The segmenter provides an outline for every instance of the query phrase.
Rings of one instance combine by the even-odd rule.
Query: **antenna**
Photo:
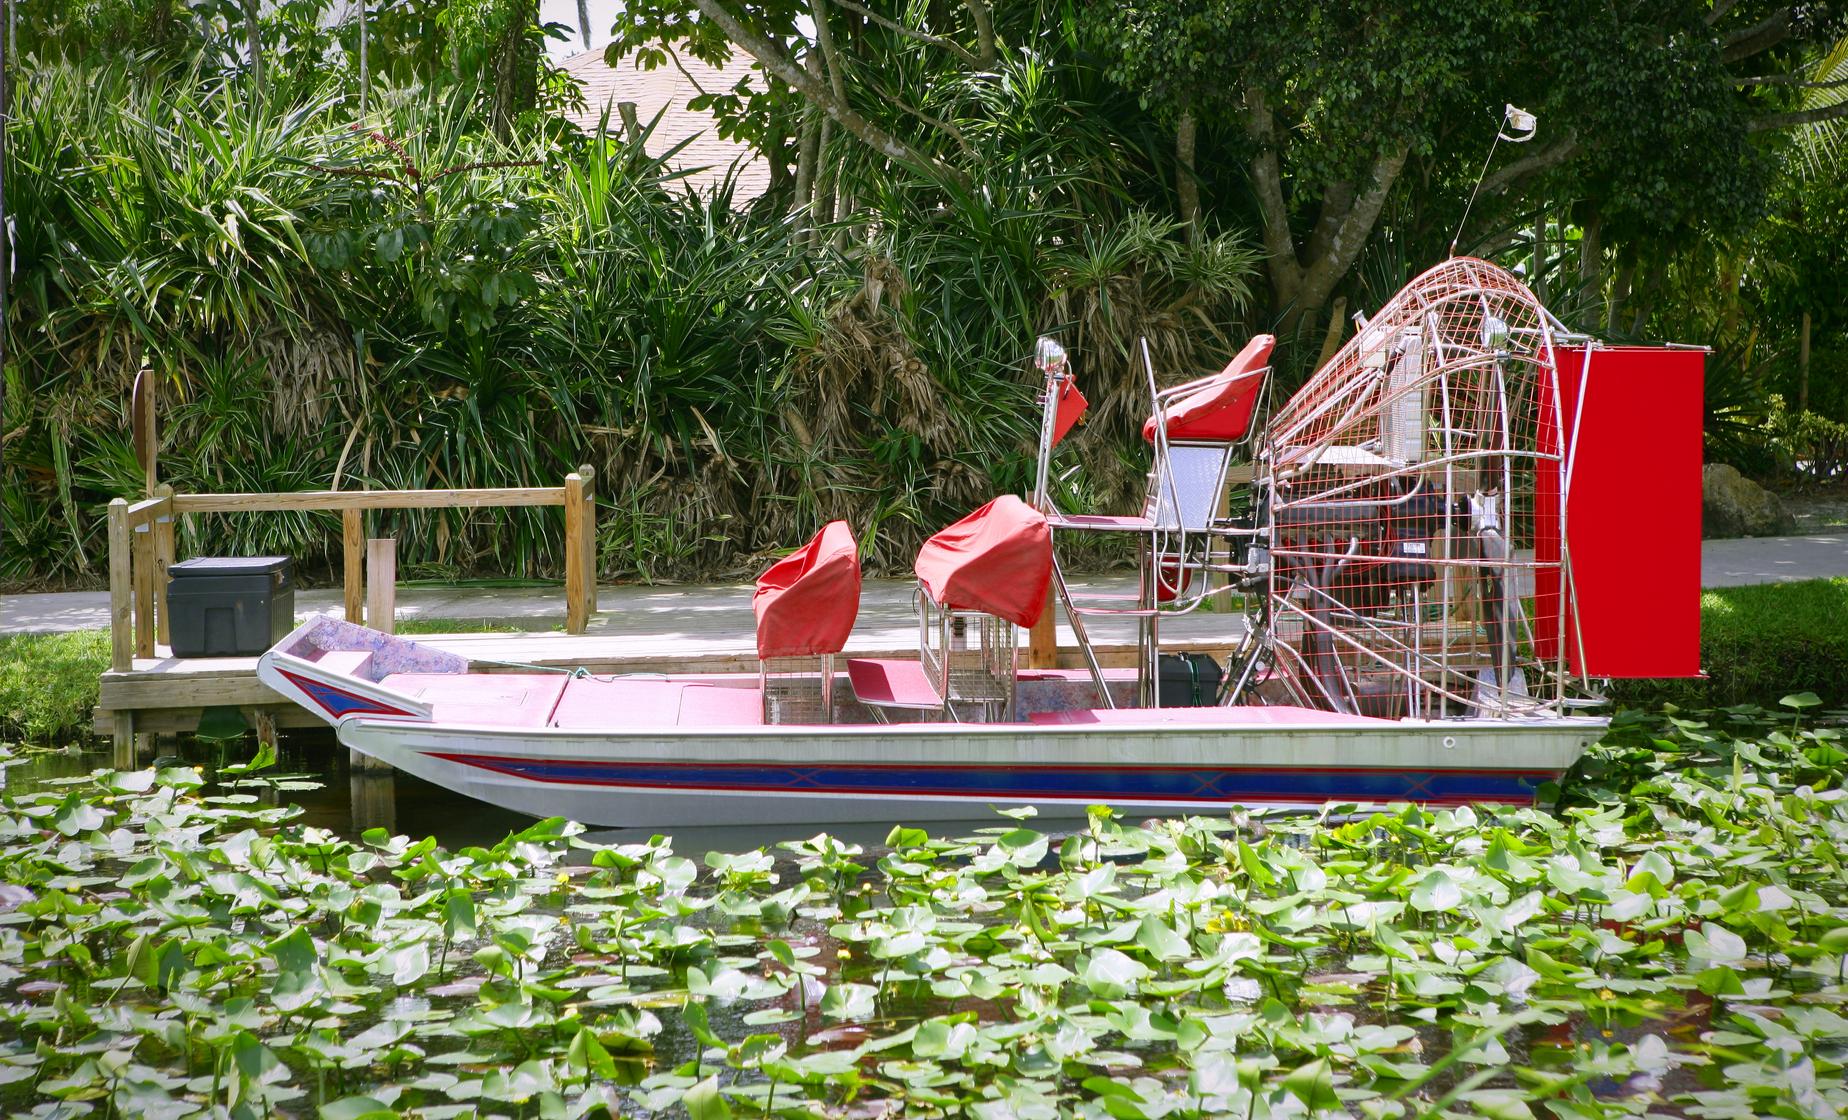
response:
[[[1495,139],[1492,143],[1481,170],[1478,175],[1450,246],[1450,256],[1455,257],[1461,234],[1499,142],[1524,143],[1532,139],[1537,132],[1537,119],[1534,114],[1507,103]]]

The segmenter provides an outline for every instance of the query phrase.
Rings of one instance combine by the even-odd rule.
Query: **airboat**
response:
[[[1074,449],[1065,440],[1087,407],[1073,364],[1057,342],[1042,338],[1034,356],[1043,387],[1034,492],[1001,496],[929,539],[916,558],[917,651],[897,659],[843,656],[859,603],[861,570],[851,526],[836,521],[763,574],[753,599],[760,670],[743,675],[634,676],[509,670],[325,616],[306,621],[259,660],[262,681],[335,727],[342,744],[442,787],[529,814],[632,827],[968,819],[1008,805],[1073,816],[1095,803],[1151,812],[1220,812],[1234,805],[1526,803],[1565,774],[1603,731],[1600,691],[1611,678],[1697,676],[1702,350],[1611,345],[1567,331],[1510,272],[1482,260],[1454,257],[1408,283],[1293,395],[1270,407],[1270,335],[1253,339],[1220,373],[1162,388],[1145,347],[1150,467],[1142,508],[1131,515],[1069,508]],[[1080,536],[1118,535],[1137,556],[1137,588],[1116,598],[1074,593],[1059,557]],[[1214,658],[1163,650],[1162,620],[1212,604],[1245,611],[1244,636]],[[1022,668],[1019,631],[1062,608],[1082,656],[1077,670]],[[1134,620],[1134,665],[1105,666],[1085,625],[1103,614]],[[1179,670],[1208,686],[1172,691],[1161,683]]]

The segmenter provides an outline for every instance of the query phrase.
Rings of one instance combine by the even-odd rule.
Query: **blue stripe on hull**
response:
[[[947,767],[865,764],[795,765],[772,763],[711,763],[538,759],[466,753],[428,752],[433,757],[538,783],[731,793],[779,793],[824,796],[884,795],[945,797],[970,799],[1201,802],[1413,801],[1443,803],[1530,802],[1537,786],[1558,776],[1550,771],[1484,770],[1397,770],[1381,768],[1228,768],[1073,766],[967,766]]]

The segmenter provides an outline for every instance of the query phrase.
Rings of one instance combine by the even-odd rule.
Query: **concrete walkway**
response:
[[[1787,537],[1704,541],[1702,567],[1703,587],[1726,587],[1848,575],[1848,535],[1811,535]],[[562,628],[565,608],[561,590],[553,588],[487,589],[455,588],[400,588],[396,597],[399,620],[445,619],[539,630]],[[748,630],[750,588],[744,585],[639,587],[626,585],[599,589],[599,629],[623,629],[623,618],[674,616],[683,625],[703,616],[727,629]],[[108,594],[101,591],[10,595],[0,598],[0,633],[57,632],[108,627]],[[297,591],[296,611],[299,616],[342,608],[340,590]],[[909,586],[901,581],[868,581],[868,600],[908,600]],[[1114,590],[1113,585],[1124,576],[1074,582]]]
[[[1703,587],[1713,588],[1796,581],[1848,575],[1848,535],[1822,535],[1716,540],[1703,542],[1702,569]]]

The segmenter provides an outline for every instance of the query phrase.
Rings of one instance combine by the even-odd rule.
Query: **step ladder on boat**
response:
[[[1135,618],[1137,625],[1137,706],[1159,707],[1160,621],[1164,614],[1192,612],[1215,595],[1230,593],[1235,584],[1213,577],[1249,578],[1269,570],[1256,517],[1248,523],[1228,517],[1226,511],[1232,485],[1250,480],[1251,447],[1270,372],[1268,360],[1277,340],[1271,335],[1255,336],[1221,372],[1165,389],[1158,388],[1146,338],[1140,344],[1152,405],[1142,431],[1154,454],[1140,514],[1124,516],[1065,512],[1053,498],[1053,451],[1082,415],[1088,404],[1077,388],[1065,351],[1053,339],[1039,339],[1035,361],[1045,378],[1034,504],[1045,516],[1056,540],[1060,533],[1101,533],[1131,536],[1136,541],[1138,585],[1133,595],[1074,594],[1054,551],[1053,582],[1103,706],[1115,707],[1084,620],[1102,616]]]

